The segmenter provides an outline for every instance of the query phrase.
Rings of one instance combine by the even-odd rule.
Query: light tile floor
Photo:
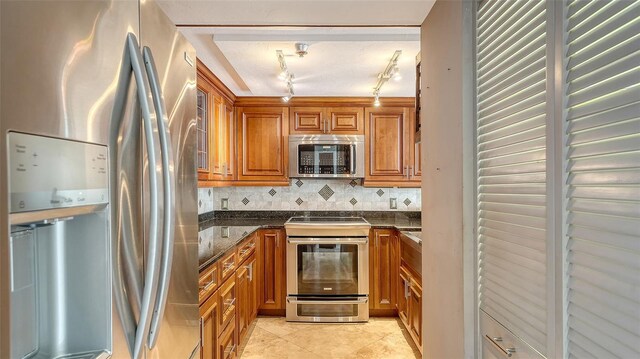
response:
[[[372,318],[368,323],[356,324],[324,324],[294,323],[286,322],[285,318],[259,317],[252,327],[252,331],[241,355],[241,359],[348,359],[416,359],[421,357],[417,349],[410,341],[409,334],[397,318]]]

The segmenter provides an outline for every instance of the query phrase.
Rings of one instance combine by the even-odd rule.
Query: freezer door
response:
[[[0,102],[0,177],[0,239],[0,311],[0,358],[10,358],[10,285],[9,268],[8,183],[4,170],[7,165],[7,132],[14,131],[107,145],[109,140],[109,128],[127,33],[139,36],[138,0],[69,1],[0,1],[0,65],[1,69]],[[111,346],[115,357],[131,358],[115,311],[107,304],[108,308],[98,308],[99,304],[94,302],[97,310],[112,310],[115,321],[112,326]],[[135,96],[136,83],[132,80],[124,118],[140,118]],[[109,255],[105,251],[98,253],[86,253],[87,256]],[[136,193],[129,192],[130,198],[137,202]],[[131,189],[136,190],[136,182],[130,182]]]
[[[140,7],[140,28],[141,46],[152,54],[166,110],[166,121],[174,165],[171,169],[174,180],[174,238],[171,268],[166,295],[166,303],[163,316],[159,319],[157,328],[150,337],[148,358],[181,358],[188,359],[198,347],[199,341],[197,225],[197,181],[195,163],[195,129],[196,87],[195,50],[177,30],[175,26],[154,1],[143,1]],[[161,309],[158,300],[156,310]],[[169,206],[168,202],[163,202],[163,206]],[[155,334],[158,338],[153,341]]]

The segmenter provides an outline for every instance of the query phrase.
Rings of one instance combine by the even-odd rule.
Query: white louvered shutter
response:
[[[547,304],[546,212],[546,83],[546,5],[544,1],[513,1],[490,0],[479,3],[476,25],[477,79],[477,185],[479,268],[478,286],[480,308],[540,353],[546,354],[547,330]]]
[[[640,358],[640,1],[580,1],[568,1],[566,12],[566,37],[567,75],[566,91],[567,139],[567,236],[566,281],[567,349],[569,358]]]

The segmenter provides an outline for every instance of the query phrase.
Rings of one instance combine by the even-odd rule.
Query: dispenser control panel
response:
[[[108,158],[108,150],[106,146],[75,141],[13,132],[8,133],[8,165],[10,201],[10,213],[108,203],[108,185],[109,181]]]

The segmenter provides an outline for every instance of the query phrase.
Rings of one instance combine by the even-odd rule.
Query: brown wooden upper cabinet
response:
[[[364,123],[363,119],[364,109],[361,107],[290,107],[290,134],[340,134],[349,135],[364,134]]]
[[[365,147],[365,186],[392,187],[420,187],[420,174],[415,171],[421,171],[416,166],[416,149],[414,128],[415,116],[415,109],[407,107],[382,107],[378,108],[365,108]]]
[[[235,127],[233,102],[217,84],[219,80],[203,65],[198,60],[197,93],[197,160],[199,185],[205,186],[218,184],[235,179]]]
[[[238,168],[237,180],[242,181],[258,181],[263,184],[268,183],[275,185],[288,185],[288,129],[289,119],[287,107],[236,107],[237,116]]]

